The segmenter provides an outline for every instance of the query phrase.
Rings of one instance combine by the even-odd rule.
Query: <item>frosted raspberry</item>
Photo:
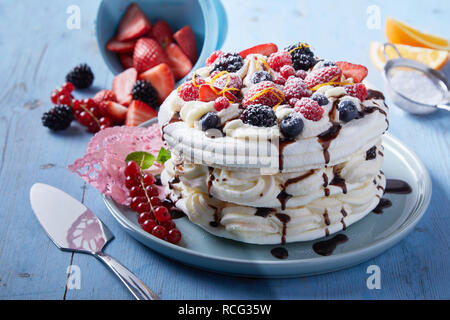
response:
[[[182,84],[178,90],[178,95],[185,101],[191,101],[198,100],[199,98],[199,88],[192,83],[192,81],[190,81],[183,84]]]
[[[296,103],[300,101],[300,99],[296,98],[290,98],[288,102],[290,106],[295,107]]]
[[[280,74],[283,78],[287,79],[295,74],[295,69],[290,65],[286,65],[280,68]]]
[[[306,119],[314,121],[319,121],[322,117],[324,113],[324,109],[315,101],[311,99],[307,98],[302,98],[296,104],[294,108],[295,111],[301,113]]]
[[[284,85],[286,83],[286,79],[281,76],[278,76],[274,78],[273,81],[275,83],[279,85]]]
[[[242,103],[245,109],[248,105],[260,104],[265,105],[271,107],[273,107],[278,104],[284,101],[284,97],[283,93],[277,87],[275,83],[268,81],[262,81],[252,86],[246,94],[244,98]]]
[[[292,59],[290,54],[286,51],[280,51],[278,52],[272,53],[267,60],[267,62],[272,69],[276,71],[280,71],[280,68],[286,65],[292,65]]]
[[[304,81],[300,78],[297,78],[293,76],[291,76],[286,82],[285,86],[283,90],[285,97],[288,101],[293,98],[295,98],[299,99],[303,97],[307,97],[311,96],[311,92],[309,91],[307,86]]]
[[[214,51],[208,58],[205,63],[206,66],[211,66],[216,60],[218,58],[224,54],[225,53],[220,50],[216,50],[218,51]]]
[[[229,107],[230,105],[230,103],[228,99],[222,96],[216,99],[214,103],[214,107],[216,111],[220,111]]]
[[[339,81],[342,74],[342,72],[340,68],[336,66],[331,66],[329,67],[322,68],[315,70],[314,70],[308,74],[304,80],[308,87],[311,88],[316,86],[317,85],[325,83],[332,81]]]
[[[361,83],[359,83],[352,85],[348,85],[344,86],[345,89],[348,95],[355,97],[362,101],[363,101],[367,98],[368,94],[367,89],[365,85]]]
[[[306,78],[307,74],[307,72],[303,70],[297,70],[294,75],[299,78],[304,79]]]
[[[218,88],[222,89],[227,88],[232,88],[241,89],[242,87],[242,80],[240,76],[238,74],[234,73],[226,73],[214,81],[213,85]],[[238,91],[233,91],[234,94]]]

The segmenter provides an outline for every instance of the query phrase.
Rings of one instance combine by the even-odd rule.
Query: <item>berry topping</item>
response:
[[[346,122],[348,122],[354,119],[358,116],[358,111],[357,107],[353,101],[348,100],[344,100],[340,102],[339,102],[338,106],[339,116],[339,120]]]
[[[222,90],[232,88],[237,89],[241,89],[242,87],[242,81],[241,77],[237,74],[236,73],[232,73],[222,72],[225,74],[219,74],[212,78],[212,84],[216,87]],[[233,92],[237,92],[240,90],[231,90],[232,94]]]
[[[67,129],[70,125],[74,118],[74,116],[70,107],[66,105],[58,105],[42,115],[42,124],[50,129],[54,131],[58,131]]]
[[[319,106],[318,102],[313,100],[309,98],[303,98],[298,102],[296,103],[295,108],[294,108],[296,112],[300,112],[306,119],[314,121],[319,121],[322,117],[324,113],[324,109],[323,108]]]
[[[324,95],[316,92],[311,97],[313,100],[318,102],[319,106],[323,106],[328,104],[329,103],[329,99]]]
[[[178,90],[178,95],[185,101],[191,101],[198,100],[199,98],[199,90],[198,86],[191,81],[188,81],[180,86]]]
[[[205,63],[206,66],[210,66],[213,65],[217,58],[225,54],[220,50],[216,50],[218,51],[214,51],[208,58]]]
[[[202,131],[206,131],[210,129],[217,128],[219,121],[218,116],[213,112],[208,112],[200,118],[199,123],[200,126]]]
[[[272,43],[267,43],[265,44],[261,44],[247,49],[240,52],[241,57],[244,58],[251,54],[260,54],[265,56],[269,56],[273,53],[278,51],[278,46]]]
[[[312,52],[307,44],[303,43],[292,45],[284,49],[289,52],[291,56],[293,66],[295,70],[303,70],[307,71],[315,65],[317,61],[314,57],[314,53]]]
[[[298,78],[291,76],[286,82],[283,90],[286,100],[291,100],[289,99],[295,98],[299,99],[303,97],[308,97],[312,94],[311,93],[308,89],[308,88],[304,81],[300,78]]]
[[[286,83],[286,79],[281,76],[276,76],[273,81],[275,83],[279,85],[284,85]]]
[[[314,70],[310,72],[304,80],[308,87],[310,88],[314,88],[315,86],[333,81],[339,81],[341,76],[342,72],[340,68],[335,66],[330,66],[332,67],[326,67]]]
[[[240,69],[241,69],[244,63],[243,58],[237,53],[231,54],[233,53],[226,53],[217,58],[213,66],[211,73],[215,71],[219,71],[236,72]]]
[[[271,107],[265,105],[259,104],[255,104],[247,107],[241,115],[241,119],[244,123],[259,127],[271,127],[275,125],[277,120],[275,113]]]
[[[262,104],[271,107],[277,106],[284,101],[284,95],[282,91],[278,89],[275,83],[267,81],[262,81],[250,87],[244,98],[242,103],[244,107],[255,104]]]
[[[273,81],[273,79],[271,75],[268,72],[264,71],[257,71],[251,75],[251,83],[255,84],[264,81]]]
[[[318,69],[326,67],[335,66],[337,66],[335,62],[326,60],[322,60],[318,62],[317,63],[314,67],[314,69]]]
[[[304,125],[303,121],[301,117],[298,113],[293,113],[287,116],[281,121],[280,126],[281,133],[287,138],[293,138],[300,134],[302,132]]]
[[[117,102],[117,98],[115,93],[113,91],[109,90],[101,90],[94,96],[93,100],[98,104],[107,101]]]
[[[215,100],[214,105],[215,110],[218,111],[218,112],[227,108],[230,106],[230,103],[228,99],[222,96],[220,97],[219,97]]]
[[[340,62],[336,62],[337,66],[341,69],[343,73],[346,78],[352,78],[354,83],[359,83],[363,81],[366,77],[368,73],[368,69],[364,66],[347,62],[339,61]]]
[[[128,108],[117,103],[112,101],[104,101],[99,104],[99,109],[101,113],[105,116],[109,116],[111,120],[117,124],[123,124],[126,118]]]
[[[154,87],[148,82],[144,80],[138,80],[134,85],[131,92],[134,100],[138,100],[143,102],[152,107],[155,109],[158,107],[158,94]]]
[[[154,227],[152,231],[152,235],[153,235],[158,238],[163,239],[167,236],[167,232],[166,228],[161,225],[158,225]]]
[[[271,68],[275,71],[279,72],[282,66],[288,65],[292,66],[292,59],[290,54],[286,51],[282,51],[271,54],[267,60],[267,62]]]
[[[301,100],[297,98],[290,98],[288,102],[290,106],[295,107],[295,104],[299,101]]]
[[[296,70],[294,75],[296,75],[294,76],[300,78],[304,80],[306,78],[307,74],[307,72],[303,70]]]
[[[78,89],[84,89],[90,87],[92,84],[94,79],[94,75],[90,67],[86,64],[82,64],[78,65],[73,69],[66,75],[66,81],[71,83]]]
[[[286,65],[280,68],[280,74],[283,78],[287,79],[295,74],[295,72],[294,68],[290,65]]]
[[[347,94],[353,97],[355,97],[362,101],[363,101],[367,98],[368,94],[367,89],[365,85],[361,83],[357,83],[353,85],[348,85],[344,86],[345,91],[346,89]]]
[[[169,59],[166,53],[156,40],[149,38],[143,37],[138,40],[135,47],[133,57],[133,65],[136,70],[140,73],[144,72],[162,63],[169,64]]]

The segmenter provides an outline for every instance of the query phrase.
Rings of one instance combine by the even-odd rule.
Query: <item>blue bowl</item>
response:
[[[97,15],[96,26],[96,33],[98,45],[103,58],[109,68],[114,74],[118,74],[124,70],[116,53],[108,51],[106,47],[107,42],[115,35],[117,28],[123,15],[130,4],[136,2],[153,23],[158,20],[163,20],[167,21],[174,31],[174,32],[186,25],[190,25],[194,31],[196,36],[199,58],[194,66],[194,70],[199,68],[204,65],[205,61],[212,52],[220,48],[224,42],[227,31],[227,20],[224,8],[219,0],[103,0],[100,5]]]

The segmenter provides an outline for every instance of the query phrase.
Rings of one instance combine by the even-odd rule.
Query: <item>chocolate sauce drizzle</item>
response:
[[[284,189],[286,189],[289,185],[300,182],[301,181],[305,179],[314,174],[315,171],[313,170],[309,170],[309,171],[302,175],[294,178],[289,179],[284,183],[283,188]]]
[[[342,128],[340,124],[336,122],[333,122],[331,127],[327,130],[319,135],[318,136],[318,140],[321,145],[322,145],[324,158],[325,160],[325,164],[328,164],[330,160],[330,155],[328,151],[328,149],[332,141],[338,136],[341,129]]]
[[[255,215],[258,216],[265,218],[270,214],[276,211],[272,208],[257,208]]]
[[[366,156],[366,161],[372,160],[376,158],[376,154],[377,148],[378,147],[374,146],[373,147],[368,150],[367,149]]]
[[[275,215],[283,224],[282,234],[281,243],[284,244],[286,243],[286,234],[287,224],[291,219],[289,215],[280,213],[276,213]]]
[[[342,234],[338,234],[331,239],[318,242],[313,244],[313,248],[314,252],[320,255],[324,256],[328,256],[332,254],[338,245],[344,243],[348,241],[348,237],[346,235]]]
[[[271,254],[276,258],[281,259],[287,259],[289,255],[287,249],[286,249],[282,247],[276,247],[278,248],[274,248],[271,250]]]
[[[214,169],[213,167],[208,167],[209,175],[207,186],[208,190],[208,194],[211,199],[212,197],[211,193],[210,191],[212,186],[213,180],[214,182],[214,177],[213,173]]]
[[[381,100],[385,100],[385,98],[382,92],[376,90],[370,89],[367,90],[368,95],[366,99],[366,100],[377,99]]]
[[[289,199],[292,198],[292,195],[288,194],[284,189],[278,194],[277,198],[279,201],[281,205],[281,209],[284,210],[286,209],[286,204]]]
[[[170,124],[177,122],[182,121],[179,112],[175,112],[170,120],[162,126],[162,138],[164,141],[164,131],[166,127]]]
[[[284,160],[283,151],[286,146],[296,141],[294,140],[281,140],[279,144],[279,155],[278,153],[279,161],[279,170],[280,172],[283,170],[284,166]]]
[[[392,202],[388,199],[384,198],[381,198],[378,204],[373,210],[372,212],[376,214],[381,214],[383,213],[383,209],[388,208],[392,206]]]
[[[221,209],[214,206],[209,205],[213,210],[214,208],[214,221],[212,221],[208,224],[212,227],[219,227],[220,223],[220,211]]]
[[[345,181],[346,180],[340,177],[340,176],[336,174],[333,179],[330,183],[330,185],[337,186],[341,188],[344,194],[348,193],[347,192],[347,187]]]

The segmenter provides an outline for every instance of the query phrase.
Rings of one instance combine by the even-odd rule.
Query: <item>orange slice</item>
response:
[[[450,45],[447,39],[436,36],[430,34],[424,33],[402,22],[393,19],[388,16],[386,23],[386,35],[389,42],[396,44],[400,44],[421,47],[439,50],[450,50]]]
[[[441,69],[447,62],[449,58],[449,52],[445,50],[437,50],[411,46],[405,45],[395,44],[400,53],[403,57],[419,61],[427,65],[431,68],[436,69]],[[377,69],[382,70],[386,61],[382,51],[383,44],[378,42],[372,42],[370,45],[370,58],[372,62]],[[386,53],[389,59],[397,58],[398,57],[395,51],[392,47],[388,46],[386,49]]]

